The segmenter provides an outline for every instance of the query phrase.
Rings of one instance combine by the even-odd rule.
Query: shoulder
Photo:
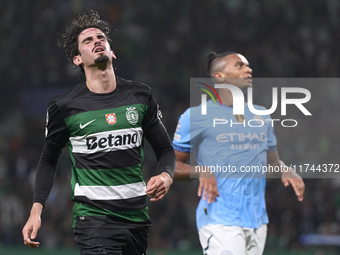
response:
[[[187,109],[181,116],[189,117],[192,116],[200,116],[201,114],[201,105],[197,106],[194,106]]]
[[[190,112],[191,108],[189,108],[179,117],[182,118],[190,118]]]
[[[179,120],[182,124],[183,125],[189,124],[189,123],[193,124],[202,120],[202,116],[203,118],[205,117],[201,115],[201,110],[200,106],[194,106],[196,107],[191,107],[186,110],[181,116],[180,114]]]
[[[184,113],[180,115],[179,119],[181,120],[190,121],[190,116],[194,115],[196,112],[196,107],[192,107],[188,108],[185,112],[184,110]]]
[[[79,96],[88,92],[88,90],[86,86],[86,82],[85,81],[81,81],[72,88],[61,94],[57,95],[54,99],[55,103],[58,105],[63,105],[69,101],[73,100],[74,99]]]
[[[119,90],[124,91],[132,92],[150,95],[152,92],[152,91],[151,87],[141,82],[137,81],[128,80],[117,76],[116,78]]]

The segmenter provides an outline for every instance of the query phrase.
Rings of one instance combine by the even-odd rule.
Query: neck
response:
[[[224,105],[231,106],[233,105],[233,97],[231,91],[228,89],[219,89],[219,91],[218,92],[222,102]]]
[[[115,74],[112,66],[109,67],[105,69],[91,68],[85,69],[86,83],[87,86],[89,90],[95,93],[108,93],[113,91],[116,87],[116,83]]]

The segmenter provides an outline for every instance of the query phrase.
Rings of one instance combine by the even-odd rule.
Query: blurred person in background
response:
[[[159,201],[164,197],[170,188],[175,167],[175,155],[167,132],[160,119],[161,113],[151,88],[144,84],[123,79],[115,75],[112,60],[117,58],[111,49],[109,35],[109,25],[94,11],[88,10],[72,21],[61,35],[60,45],[64,47],[68,59],[81,69],[86,79],[67,92],[54,98],[48,106],[45,144],[38,164],[32,209],[28,220],[22,231],[25,245],[35,248],[41,243],[34,241],[41,226],[41,215],[53,183],[58,161],[63,148],[67,145],[72,159],[72,175],[73,225],[75,238],[81,254],[146,254],[150,223],[146,201],[147,194],[151,201]],[[144,137],[149,141],[157,157],[159,174],[153,177],[145,184],[142,171],[144,157],[143,144]]]
[[[299,201],[303,200],[305,186],[303,180],[280,160],[277,151],[277,143],[273,126],[266,122],[263,126],[254,128],[249,125],[243,125],[246,121],[257,118],[249,109],[248,104],[244,102],[244,115],[233,115],[233,94],[228,88],[220,88],[219,95],[223,105],[215,105],[213,100],[207,101],[207,112],[212,114],[201,115],[201,106],[190,108],[180,116],[173,141],[176,157],[176,168],[174,180],[190,180],[190,174],[198,175],[200,183],[197,196],[202,196],[196,211],[196,220],[200,241],[204,254],[208,255],[225,254],[237,254],[258,255],[263,253],[266,239],[268,219],[265,202],[265,195],[266,177],[265,173],[216,173],[212,174],[206,166],[233,166],[237,169],[249,166],[269,166],[282,168],[282,181],[285,186],[292,186]],[[252,86],[252,70],[249,66],[248,60],[241,54],[234,52],[228,52],[217,54],[211,51],[208,55],[207,73],[217,84],[231,84],[242,90]],[[190,156],[193,152],[198,165],[203,167],[201,173],[195,173],[196,168],[186,164]],[[212,125],[214,118],[229,120],[237,124],[231,125]],[[253,106],[259,110],[265,110],[264,106]],[[271,119],[269,115],[264,115],[263,119]],[[245,143],[249,144],[249,148],[242,147]],[[226,138],[221,142],[221,135]]]

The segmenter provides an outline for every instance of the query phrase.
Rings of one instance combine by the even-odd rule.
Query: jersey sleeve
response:
[[[159,172],[167,172],[172,178],[175,170],[175,154],[168,135],[167,131],[161,121],[157,123],[150,128],[145,131],[145,135],[147,139],[152,147],[156,156],[158,164],[157,165],[157,169],[159,169]]]
[[[39,202],[44,206],[52,187],[58,162],[63,148],[66,144],[68,137],[68,131],[56,104],[54,100],[49,104],[47,115],[46,122],[45,142],[40,158],[37,169],[33,202]]]
[[[175,133],[173,139],[172,144],[175,150],[183,152],[190,152],[190,109],[187,109],[179,118]]]
[[[143,129],[146,129],[151,127],[160,121],[162,117],[162,114],[158,104],[155,96],[153,92],[150,87],[150,93],[148,99],[147,106],[148,104],[148,110],[146,116],[144,117],[142,125],[143,125]]]
[[[46,142],[55,144],[57,146],[61,149],[65,147],[67,140],[68,142],[69,133],[59,110],[56,104],[55,100],[54,100],[49,104],[48,108],[46,120],[46,129],[45,134],[46,138]]]

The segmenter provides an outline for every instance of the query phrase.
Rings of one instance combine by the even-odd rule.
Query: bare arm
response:
[[[190,156],[190,154],[186,152],[183,152],[175,150],[176,160],[176,169],[174,175],[174,180],[177,181],[190,181],[194,179],[190,177],[190,165],[186,164],[186,163]],[[198,178],[198,176],[195,177]]]
[[[268,164],[272,166],[278,166],[282,168],[282,175],[281,180],[285,187],[287,187],[290,185],[292,186],[297,196],[299,201],[303,201],[304,192],[305,190],[305,186],[304,182],[300,176],[292,169],[285,165],[283,161],[280,160],[277,151],[268,151],[267,154]]]
[[[220,196],[217,186],[217,181],[213,174],[209,172],[202,173],[196,173],[194,167],[187,164],[186,163],[190,156],[190,154],[186,152],[182,152],[175,150],[176,160],[176,168],[174,176],[174,181],[189,181],[195,178],[199,178],[199,182],[198,195],[201,198],[203,190],[203,200],[208,199],[208,203],[215,202],[216,196]]]

